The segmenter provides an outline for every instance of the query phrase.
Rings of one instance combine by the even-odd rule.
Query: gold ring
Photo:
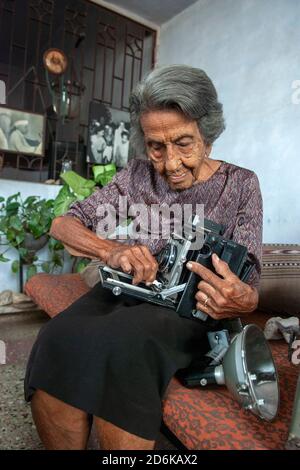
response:
[[[204,302],[204,306],[206,307],[209,300],[209,297],[207,296]]]

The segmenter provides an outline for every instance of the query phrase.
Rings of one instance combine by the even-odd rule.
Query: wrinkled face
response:
[[[205,144],[203,139],[200,134],[196,121],[188,119],[180,112],[173,110],[155,110],[143,114],[141,118],[141,124],[144,134],[146,148],[148,156],[154,167],[167,181],[170,187],[175,190],[181,190],[190,188],[201,176],[201,168],[204,160],[210,151],[210,147]]]

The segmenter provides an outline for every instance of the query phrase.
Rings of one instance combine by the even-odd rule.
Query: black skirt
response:
[[[25,398],[29,402],[36,389],[41,389],[59,399],[92,415],[103,418],[128,432],[149,440],[155,440],[161,424],[161,402],[169,382],[177,370],[188,366],[194,356],[198,356],[207,346],[206,334],[209,325],[201,321],[182,318],[173,310],[138,301],[130,297],[123,295],[117,297],[98,283],[93,289],[61,313],[52,319],[42,328],[34,345],[28,363],[25,380]]]

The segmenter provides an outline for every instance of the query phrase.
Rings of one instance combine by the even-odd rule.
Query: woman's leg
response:
[[[94,417],[94,423],[95,423],[101,450],[152,450],[154,447],[155,441],[145,439],[130,433],[100,418]]]
[[[86,413],[63,402],[41,390],[37,390],[33,396],[31,404],[32,408],[32,413],[37,429],[39,435],[46,449],[51,450],[78,450],[86,448],[90,430],[88,416]],[[99,442],[101,450],[150,450],[154,448],[155,441],[147,440],[132,434],[100,418],[94,417]]]
[[[87,413],[63,402],[41,390],[37,390],[34,394],[31,403],[33,418],[37,428],[38,433],[46,449],[51,450],[80,450],[86,448],[90,430],[90,427]]]

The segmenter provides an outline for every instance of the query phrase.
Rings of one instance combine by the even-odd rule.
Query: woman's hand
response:
[[[217,320],[227,318],[239,316],[243,313],[248,313],[252,311],[257,307],[258,299],[258,291],[254,288],[240,280],[230,269],[227,263],[223,261],[215,254],[212,254],[212,261],[216,272],[220,277],[200,264],[195,262],[187,262],[187,268],[199,275],[202,279],[198,285],[198,291],[195,296],[197,301],[196,308],[202,311]]]
[[[158,267],[158,263],[152,255],[147,247],[140,245],[131,246],[118,243],[117,245],[110,249],[105,258],[105,262],[111,267],[115,269],[120,268],[127,273],[131,273],[134,275],[133,280],[133,284],[137,284],[141,282],[151,283],[155,280]]]

